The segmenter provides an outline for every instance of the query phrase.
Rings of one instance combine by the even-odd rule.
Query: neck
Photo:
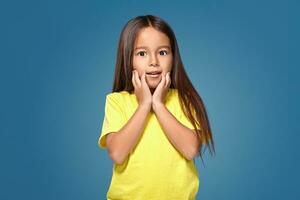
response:
[[[150,89],[152,96],[156,88],[150,88]]]

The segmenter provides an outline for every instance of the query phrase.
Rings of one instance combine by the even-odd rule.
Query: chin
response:
[[[161,80],[161,76],[160,78],[152,80],[147,78],[146,81],[149,87],[154,87],[155,89],[160,82]]]
[[[150,81],[152,82],[148,81],[147,80],[147,84],[149,88],[156,88],[158,86],[159,82],[160,81]]]
[[[149,88],[154,89],[158,86],[156,85],[152,85],[154,84],[149,85],[148,83]]]

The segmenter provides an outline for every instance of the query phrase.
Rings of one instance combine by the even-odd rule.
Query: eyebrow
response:
[[[135,50],[140,49],[146,49],[149,47],[145,46],[139,46],[141,47],[136,47]],[[163,46],[159,46],[159,48],[166,48],[170,50],[170,46],[166,45],[161,45]]]

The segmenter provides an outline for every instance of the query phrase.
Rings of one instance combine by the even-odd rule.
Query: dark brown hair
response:
[[[174,88],[178,90],[178,95],[181,108],[194,127],[201,141],[198,157],[200,155],[203,162],[202,153],[202,147],[205,143],[209,147],[210,153],[215,152],[214,143],[210,126],[206,110],[202,100],[193,86],[186,73],[180,55],[175,34],[169,25],[161,17],[150,15],[146,15],[144,16],[138,16],[128,21],[124,27],[120,35],[118,47],[113,86],[113,92],[126,91],[132,93],[134,89],[132,82],[132,69],[134,44],[140,30],[147,27],[152,27],[161,32],[167,35],[170,40],[173,57],[172,67],[170,76],[171,78],[171,83],[170,88]],[[202,128],[202,130],[197,130],[196,125]]]

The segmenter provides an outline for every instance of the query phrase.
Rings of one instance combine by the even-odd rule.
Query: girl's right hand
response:
[[[147,108],[151,108],[152,104],[152,95],[145,78],[145,71],[142,75],[141,79],[140,80],[137,70],[133,70],[132,78],[132,82],[134,87],[134,92],[137,98],[139,106],[144,106]]]

